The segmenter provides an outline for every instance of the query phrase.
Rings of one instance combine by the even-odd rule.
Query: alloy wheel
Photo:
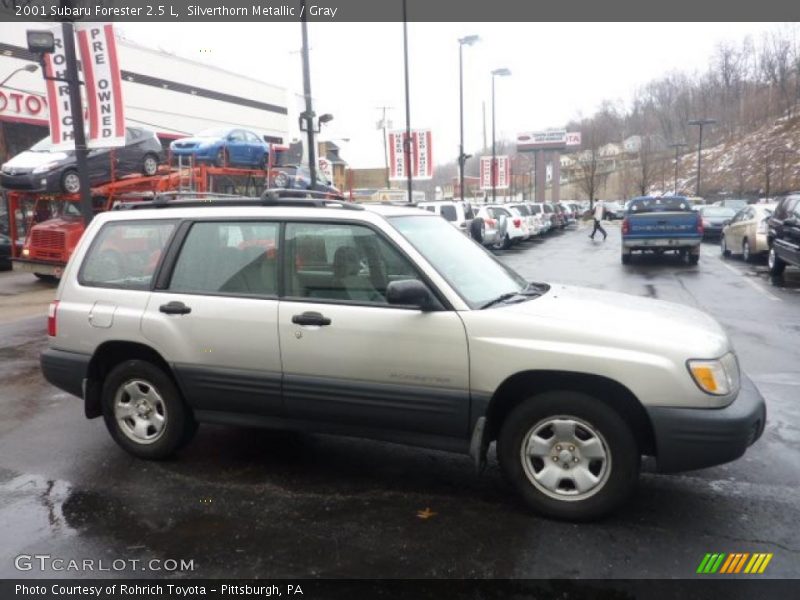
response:
[[[151,444],[158,440],[164,433],[167,420],[166,405],[161,395],[154,385],[142,379],[133,379],[125,382],[119,387],[115,395],[113,404],[114,416],[121,432],[127,437],[138,444]]]

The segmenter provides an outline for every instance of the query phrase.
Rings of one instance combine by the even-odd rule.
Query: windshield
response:
[[[465,235],[442,219],[423,216],[392,217],[390,221],[446,280],[471,308],[477,309],[493,299],[505,294],[519,292],[529,285],[522,277],[501,263],[479,245],[468,239]]]
[[[704,217],[723,217],[727,218],[735,215],[737,211],[732,208],[720,207],[703,207],[701,211]]]
[[[231,129],[221,128],[210,128],[201,131],[194,136],[195,137],[223,138],[227,136]]]

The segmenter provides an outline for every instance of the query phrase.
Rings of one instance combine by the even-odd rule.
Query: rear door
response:
[[[250,153],[249,146],[246,140],[245,132],[242,130],[233,130],[228,137],[227,146],[229,159],[231,163],[242,164],[250,164]]]
[[[279,223],[266,220],[226,220],[185,223],[180,231],[185,237],[170,272],[163,273],[150,298],[142,322],[142,332],[172,365],[190,404],[197,410],[211,415],[222,413],[273,416],[281,414],[281,364],[278,334],[278,308],[277,259]]]
[[[285,234],[285,296],[280,303],[280,341],[284,372],[284,397],[289,417],[351,427],[463,438],[467,434],[469,414],[469,391],[467,341],[463,323],[456,312],[445,310],[426,312],[387,304],[386,287],[391,280],[422,279],[410,261],[378,232],[365,225],[336,222],[288,222]]]
[[[784,240],[788,249],[791,262],[796,265],[800,263],[800,196],[796,196],[788,207],[789,211],[788,217],[784,221]]]

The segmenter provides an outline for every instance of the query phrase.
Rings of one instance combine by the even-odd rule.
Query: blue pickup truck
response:
[[[621,259],[623,264],[629,264],[634,251],[655,253],[674,252],[679,253],[689,264],[697,264],[700,256],[700,247],[703,237],[703,225],[701,215],[692,209],[691,203],[687,198],[680,196],[653,197],[646,196],[632,199],[627,203],[622,225],[622,244]]]

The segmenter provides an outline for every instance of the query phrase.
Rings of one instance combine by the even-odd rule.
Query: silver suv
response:
[[[415,208],[300,199],[290,200],[267,195],[262,199],[159,199],[98,215],[88,228],[64,272],[48,321],[49,346],[40,359],[45,378],[53,384],[83,399],[86,417],[102,417],[115,442],[135,456],[154,460],[170,456],[190,440],[200,422],[336,433],[391,441],[469,454],[479,470],[484,465],[488,444],[496,440],[499,465],[528,504],[542,514],[569,519],[593,519],[619,506],[633,491],[643,454],[653,456],[663,472],[703,468],[736,459],[763,433],[766,415],[764,400],[740,370],[730,340],[718,324],[702,312],[676,304],[595,290],[526,281],[443,219]]]

